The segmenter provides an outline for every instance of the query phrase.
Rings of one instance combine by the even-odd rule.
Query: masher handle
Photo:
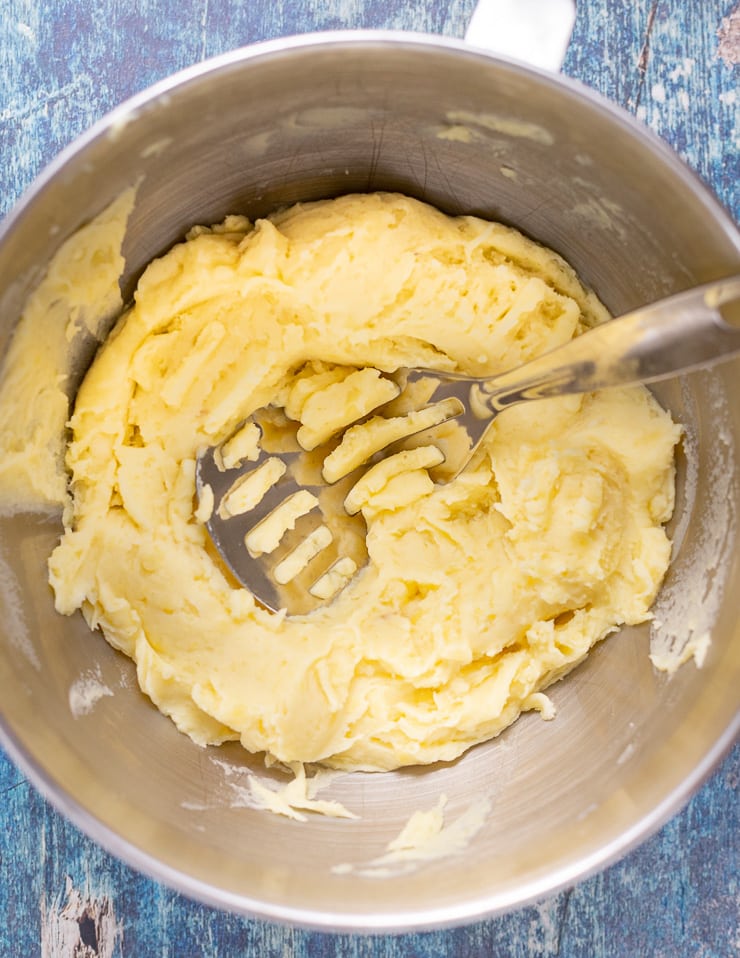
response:
[[[700,286],[640,308],[596,327],[516,369],[483,381],[474,388],[473,406],[482,418],[495,415],[510,405],[527,400],[594,391],[605,388],[657,381],[730,359],[740,353],[740,275]]]

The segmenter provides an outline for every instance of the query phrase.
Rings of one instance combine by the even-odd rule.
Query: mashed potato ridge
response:
[[[417,201],[393,194],[370,194],[296,206],[253,224],[240,216],[197,230],[144,272],[133,304],[104,344],[77,395],[67,456],[73,499],[64,535],[48,564],[57,607],[65,615],[81,608],[89,624],[135,661],[142,690],[186,733],[201,745],[233,740],[283,762],[316,762],[340,768],[381,769],[453,759],[473,744],[497,735],[524,709],[543,706],[538,692],[579,664],[594,644],[624,623],[644,622],[669,561],[670,543],[662,527],[673,509],[673,452],[680,430],[641,386],[514,407],[495,422],[471,466],[449,485],[434,485],[422,468],[367,488],[361,502],[368,524],[369,564],[333,603],[303,618],[269,613],[227,575],[209,542],[194,496],[195,461],[199,450],[227,439],[252,410],[272,402],[313,410],[310,431],[320,428],[321,385],[337,382],[336,367],[390,370],[410,364],[491,375],[533,357],[606,318],[605,310],[561,259],[509,228],[470,217],[449,217]]]

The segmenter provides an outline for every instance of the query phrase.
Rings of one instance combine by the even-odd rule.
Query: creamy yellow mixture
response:
[[[92,340],[99,341],[123,308],[118,281],[125,265],[121,250],[129,216],[134,206],[136,190],[134,186],[120,194],[114,202],[64,242],[51,260],[46,274],[28,299],[0,369],[0,516],[20,512],[54,512],[67,501],[67,479],[64,466],[65,428],[69,413],[69,397],[74,393],[74,370],[82,366]]]
[[[645,620],[669,561],[670,545],[662,526],[673,508],[673,450],[680,430],[642,387],[516,406],[497,420],[471,466],[449,485],[434,485],[419,460],[358,498],[368,523],[369,564],[331,604],[303,618],[267,612],[225,572],[210,543],[194,493],[197,451],[226,439],[252,410],[274,401],[289,405],[315,440],[319,393],[337,365],[390,371],[407,364],[493,375],[567,340],[607,315],[561,259],[510,229],[469,217],[450,218],[418,202],[397,195],[375,194],[298,206],[253,224],[238,216],[210,229],[199,228],[144,273],[134,303],[100,351],[77,396],[67,457],[74,495],[62,540],[49,562],[58,611],[69,615],[79,608],[113,645],[135,659],[141,687],[181,729],[202,745],[233,739],[284,762],[319,762],[342,768],[380,769],[452,759],[472,744],[493,737],[528,708],[547,712],[549,701],[538,692],[573,668],[609,631]]]

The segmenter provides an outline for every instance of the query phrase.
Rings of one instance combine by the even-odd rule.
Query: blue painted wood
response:
[[[54,811],[0,752],[0,956],[47,955],[62,958],[149,956],[248,958],[443,958],[516,958],[520,956],[722,958],[737,954],[740,944],[738,864],[740,749],[738,745],[686,808],[653,837],[618,864],[535,907],[459,929],[398,936],[336,936],[291,929],[222,913],[193,902],[138,874],[103,851]],[[0,214],[7,212],[41,167],[77,134],[126,97],[178,69],[204,58],[249,42],[316,29],[375,27],[421,30],[462,37],[474,0],[139,0],[135,5],[106,0],[3,0],[0,21]],[[564,70],[629,109],[675,148],[712,188],[736,219],[740,219],[740,1],[732,0],[579,0],[577,23]],[[64,944],[63,930],[42,952],[42,916],[54,913],[76,920],[85,948]]]

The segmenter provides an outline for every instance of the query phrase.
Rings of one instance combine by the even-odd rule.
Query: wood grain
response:
[[[141,876],[99,848],[50,807],[9,760],[0,755],[0,954],[8,957],[41,955],[65,958],[143,956],[255,956],[259,958],[402,958],[557,956],[572,958],[682,958],[728,958],[740,948],[738,868],[740,745],[686,807],[656,835],[616,865],[535,907],[463,928],[400,936],[329,935],[283,927],[214,911]],[[366,27],[429,31],[462,37],[474,5],[473,0],[141,0],[134,5],[110,0],[3,0],[0,26],[0,213],[7,212],[42,167],[79,133],[128,96],[182,67],[242,44],[307,30]],[[740,108],[737,33],[740,5],[733,0],[580,0],[574,34],[564,70],[634,113],[673,147],[713,190],[736,219],[740,218]]]

